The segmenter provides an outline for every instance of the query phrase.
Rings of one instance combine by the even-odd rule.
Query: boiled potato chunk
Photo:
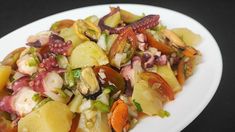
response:
[[[121,17],[124,22],[127,23],[132,23],[142,18],[144,16],[138,16],[132,13],[122,9],[121,8],[120,13]]]
[[[65,19],[58,21],[52,24],[52,26],[50,28],[51,31],[59,32],[62,30],[60,29],[68,28],[72,26],[74,22],[74,20],[68,19]]]
[[[29,114],[19,120],[18,125],[18,132],[68,132],[70,129],[72,122],[73,115],[72,113],[66,105],[62,103],[54,101],[51,101]]]
[[[140,81],[134,84],[134,89],[133,91],[132,100],[134,100],[140,104],[142,109],[145,114],[150,115],[159,115],[162,110],[163,110],[163,106],[162,102],[159,97],[160,95],[155,91],[157,90],[152,89],[149,85],[147,81],[141,80]]]
[[[121,21],[121,17],[120,12],[116,12],[116,13],[112,15],[105,19],[104,23],[106,23],[104,24],[110,27],[116,27]]]
[[[175,93],[181,90],[182,88],[175,76],[169,64],[169,62],[167,65],[159,66],[157,68],[157,72],[170,86]]]
[[[201,39],[200,35],[194,33],[190,30],[186,28],[176,28],[171,30],[173,31],[173,32],[183,40],[185,44],[190,46],[194,46],[200,42],[201,40]]]
[[[98,112],[96,117],[96,121],[94,125],[93,130],[95,132],[111,132],[111,129],[108,124],[108,117],[106,113],[104,113]]]
[[[0,93],[2,91],[4,87],[7,83],[9,77],[11,73],[11,67],[9,66],[1,66],[0,64]]]
[[[83,112],[80,116],[78,127],[76,131],[77,132],[112,132],[111,129],[108,124],[108,118],[106,113],[102,113],[97,111],[93,111],[95,112],[95,116],[92,119],[88,120],[87,120],[85,115]]]
[[[88,39],[81,36],[81,37],[77,35],[77,34],[74,28],[72,27],[68,28],[65,28],[61,30],[59,35],[65,39],[65,41],[71,40],[72,42],[73,47],[75,47],[79,44],[87,40],[88,40]]]
[[[80,44],[73,50],[70,58],[70,62],[71,66],[73,69],[85,67],[92,66],[97,66],[104,65],[108,63],[109,63],[109,61],[106,55],[102,49],[95,43],[90,41],[86,41],[86,42]]]

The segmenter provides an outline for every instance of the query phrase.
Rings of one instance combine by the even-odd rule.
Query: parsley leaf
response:
[[[138,112],[142,112],[143,111],[141,106],[138,102],[137,103],[134,99],[133,102],[136,107]]]

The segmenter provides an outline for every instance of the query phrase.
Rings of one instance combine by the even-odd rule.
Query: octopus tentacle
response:
[[[39,66],[42,68],[45,68],[47,70],[51,70],[55,68],[59,68],[59,66],[57,62],[55,57],[54,56],[50,56],[50,57],[43,59]]]
[[[48,41],[49,47],[49,51],[55,54],[61,54],[59,55],[69,56],[71,54],[72,48],[72,41],[69,41],[71,40],[65,42],[65,40],[61,37],[55,34],[51,34],[49,38],[49,43]]]
[[[15,92],[14,93],[18,92],[21,88],[25,86],[29,86],[30,77],[28,76],[24,76],[20,78],[13,83],[11,87],[13,88],[11,89]]]
[[[126,26],[125,28],[129,27],[133,27],[131,28],[136,32],[141,32],[146,29],[154,27],[157,25],[158,25],[159,21],[158,21],[160,17],[159,15],[148,15],[144,17],[136,22]]]
[[[32,87],[34,91],[39,92],[42,96],[44,92],[45,91],[42,83],[43,79],[44,78],[45,78],[48,72],[46,71],[42,71],[38,73],[33,80],[29,83],[31,87]]]
[[[33,88],[27,86],[23,86],[22,88],[12,95],[10,96],[6,96],[1,100],[0,101],[0,109],[1,111],[5,111],[12,114],[17,115],[19,117],[21,117],[28,113],[32,111],[35,106],[38,103],[33,100],[33,96],[37,93],[31,89]]]
[[[0,101],[0,109],[1,111],[5,111],[9,113],[15,113],[15,110],[13,108],[13,101],[11,100],[13,100],[12,96],[6,96],[1,100]]]
[[[121,32],[116,28],[113,28],[106,25],[105,24],[104,22],[106,18],[109,18],[107,17],[111,16],[117,12],[121,10],[120,9],[118,6],[117,8],[114,8],[113,11],[112,9],[110,13],[106,15],[101,18],[98,24],[102,31],[108,30],[109,32],[113,34],[117,34]]]
[[[35,77],[30,83],[30,85],[33,89],[35,91],[39,93],[43,96],[47,96],[46,93],[46,92],[55,90],[57,88],[61,88],[63,84],[63,81],[59,74],[60,72],[61,74],[62,70],[57,70],[53,69],[52,71],[42,71],[38,73]],[[49,84],[45,85],[45,81],[46,83],[50,79],[53,84]],[[60,86],[53,87],[55,85],[59,84],[58,85]],[[56,82],[53,81],[56,80]],[[50,85],[54,85],[52,86]]]
[[[108,30],[110,34],[118,34],[120,33],[127,28],[130,27],[132,28],[134,32],[141,32],[146,29],[154,27],[159,24],[159,20],[160,16],[158,15],[148,15],[135,22],[124,27],[121,27],[113,28],[106,25],[105,24],[104,22],[106,18],[114,14],[120,10],[119,8],[114,8],[116,9],[113,9],[110,13],[106,15],[102,18],[100,19],[99,23],[99,27],[100,27],[102,31],[107,30]]]

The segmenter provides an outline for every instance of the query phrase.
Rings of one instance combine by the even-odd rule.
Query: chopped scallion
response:
[[[141,106],[138,102],[137,103],[134,99],[133,102],[136,107],[138,112],[142,112],[143,111]]]

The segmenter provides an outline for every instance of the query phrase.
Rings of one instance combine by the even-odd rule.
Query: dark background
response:
[[[15,1],[9,0],[0,0],[0,37],[1,37],[14,30],[20,27],[36,20],[56,13],[75,8],[92,5],[108,3],[136,3],[152,5],[159,6],[167,8],[178,11],[192,17],[198,21],[208,29],[212,34],[215,38],[218,43],[222,53],[223,59],[223,74],[221,82],[219,87],[215,95],[209,104],[199,116],[188,126],[182,132],[218,132],[222,131],[224,132],[231,131],[229,132],[235,131],[235,107],[233,102],[235,99],[235,84],[234,86],[235,73],[233,67],[235,67],[235,60],[233,59],[234,55],[232,52],[235,48],[235,35],[234,27],[235,25],[235,2],[222,0],[217,1],[201,0],[148,0],[142,1],[134,0],[136,1],[124,0],[109,1],[95,0],[85,0],[81,1],[77,0],[65,0],[61,1],[57,0],[50,1],[36,0],[19,0]]]

